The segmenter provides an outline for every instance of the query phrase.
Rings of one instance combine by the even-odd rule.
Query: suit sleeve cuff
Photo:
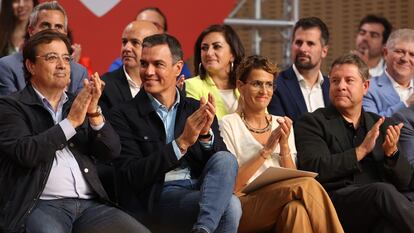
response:
[[[177,158],[177,160],[181,159],[184,155],[185,154],[181,153],[181,151],[176,142],[176,140],[173,140],[172,143],[173,149],[175,154]]]
[[[72,125],[66,117],[65,119],[60,122],[59,124],[63,131],[66,139],[67,140],[71,139],[76,133],[76,131],[74,127]]]

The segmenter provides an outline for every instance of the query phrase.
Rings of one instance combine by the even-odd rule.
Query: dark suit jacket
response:
[[[388,117],[380,128],[380,134],[376,142],[372,155],[375,165],[361,169],[361,161],[357,161],[355,149],[346,134],[346,128],[342,117],[334,106],[329,106],[331,107],[318,109],[313,113],[304,114],[295,124],[295,135],[298,157],[298,164],[301,169],[317,172],[319,173],[318,180],[329,190],[333,190],[354,184],[362,172],[363,173],[377,174],[371,180],[393,183],[400,190],[407,189],[410,182],[413,171],[408,162],[401,151],[396,156],[393,160],[385,157],[382,147],[387,126],[393,123]],[[368,112],[363,112],[365,119],[366,128],[371,129],[375,122],[379,119],[378,115]]]
[[[278,116],[288,116],[294,123],[304,113],[308,112],[304,98],[298,82],[297,77],[294,71],[292,66],[286,70],[282,71],[279,75],[276,80],[276,90],[273,94],[272,99],[268,107],[268,111],[272,114]],[[329,82],[328,77],[324,76],[324,81],[322,84],[322,89],[325,106],[328,106],[330,102],[329,99]]]
[[[118,199],[120,205],[137,215],[137,212],[147,209],[151,211],[154,203],[158,200],[164,183],[165,173],[178,167],[185,160],[190,168],[192,178],[198,178],[208,160],[216,151],[222,151],[227,149],[220,135],[216,118],[213,123],[212,128],[214,135],[214,142],[212,150],[205,150],[198,141],[189,148],[186,154],[182,159],[178,160],[174,152],[172,142],[166,144],[166,135],[163,123],[151,104],[150,99],[143,88],[134,98],[114,108],[110,115],[111,122],[120,137],[122,147],[121,156],[116,163],[118,178]],[[180,100],[175,121],[175,129],[174,134],[176,139],[183,131],[186,120],[191,114],[197,110],[199,106],[199,102],[191,98],[186,98],[184,93],[180,92]]]
[[[13,232],[21,230],[25,217],[35,205],[44,188],[52,166],[56,151],[68,146],[77,161],[85,179],[99,198],[104,201],[109,201],[96,172],[95,163],[96,159],[112,159],[120,154],[120,143],[119,138],[110,125],[106,123],[99,131],[92,130],[86,121],[76,129],[76,135],[68,141],[59,125],[55,125],[50,114],[44,107],[31,85],[27,85],[25,89],[10,96],[0,98],[0,193],[0,232]],[[74,97],[70,96],[70,100],[63,105],[63,116],[68,114]]]
[[[105,116],[109,116],[109,111],[115,106],[119,104],[128,100],[132,99],[132,96],[128,82],[122,66],[119,68],[111,72],[105,73],[102,77],[102,79],[106,84],[103,92],[99,101],[99,105],[100,105]]]

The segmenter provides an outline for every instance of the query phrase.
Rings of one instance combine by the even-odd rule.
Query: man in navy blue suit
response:
[[[271,101],[268,107],[268,111],[274,115],[287,116],[295,122],[303,113],[312,112],[321,107],[326,107],[329,103],[329,82],[327,77],[322,75],[320,69],[323,59],[327,56],[328,50],[329,32],[327,27],[323,21],[316,17],[301,18],[295,25],[293,32],[293,37],[291,43],[291,52],[293,64],[288,69],[281,72],[276,80],[276,85],[277,89],[274,93]]]

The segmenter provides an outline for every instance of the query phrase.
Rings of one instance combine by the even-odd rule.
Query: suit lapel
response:
[[[384,94],[386,94],[385,97],[388,98],[390,103],[398,103],[400,102],[400,98],[398,94],[395,90],[391,81],[386,75],[384,71],[383,75],[378,78],[378,80],[377,84],[380,89],[381,87],[381,89]]]
[[[325,109],[327,109],[326,114],[326,116],[328,120],[327,124],[335,136],[337,143],[343,152],[347,149],[352,147],[352,145],[348,138],[346,134],[347,130],[345,127],[343,119],[339,112],[337,111],[335,107],[331,106],[329,106]]]
[[[116,73],[115,80],[116,80],[115,84],[120,91],[119,92],[121,95],[122,99],[127,100],[128,100],[132,99],[132,95],[130,90],[127,78],[123,68],[123,66],[120,66],[122,67],[118,69]]]
[[[329,95],[329,78],[325,76],[324,75],[324,80],[322,84],[322,90],[323,96],[325,107],[329,106],[330,102]]]
[[[292,66],[282,75],[282,80],[285,84],[288,92],[291,97],[294,101],[300,110],[301,114],[307,112],[307,109],[305,101],[297,79],[297,77],[294,71]]]
[[[178,92],[180,96],[180,102],[178,105],[178,107],[176,115],[174,131],[174,137],[176,138],[182,133],[187,119],[187,115],[185,106],[186,104],[185,97],[185,93],[181,91],[178,91]]]

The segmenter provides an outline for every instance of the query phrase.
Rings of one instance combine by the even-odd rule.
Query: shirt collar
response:
[[[155,110],[162,109],[167,109],[167,107],[160,102],[154,97],[149,93],[147,93],[148,96],[151,102],[151,104]],[[172,109],[176,107],[180,102],[180,94],[177,88],[176,89],[176,98],[175,102],[172,107]]]
[[[126,70],[125,65],[123,65],[123,70],[126,77],[129,85],[136,88],[138,88],[141,86],[138,86],[136,82],[131,78]]]
[[[370,74],[375,74],[371,77],[373,77],[381,75],[382,71],[383,71],[385,66],[385,62],[383,58],[381,57],[380,61],[378,63],[375,67],[369,69]]]
[[[404,87],[403,87],[394,80],[388,72],[386,68],[385,71],[384,71],[386,75],[391,82],[394,88],[406,88]],[[409,85],[408,88],[409,89],[413,88],[413,80],[411,80]]]
[[[294,63],[292,66],[295,74],[297,78],[298,82],[300,82],[300,83],[305,81],[304,77],[302,76],[296,67]],[[324,80],[324,78],[321,72],[319,70],[318,77],[317,84],[318,82],[319,86],[321,86]]]
[[[366,124],[365,119],[364,110],[362,107],[361,114],[359,120],[359,124],[358,128],[364,127],[364,129]],[[343,119],[344,125],[348,128],[354,128],[352,129],[356,130],[353,125],[354,125],[353,122],[348,122],[341,114],[342,121]]]
[[[54,110],[53,109],[48,99],[43,95],[42,95],[40,91],[38,91],[32,84],[32,86],[36,93],[38,95],[42,102],[44,106],[52,110]],[[63,93],[59,101],[58,107],[59,106],[63,106],[63,104],[67,102],[69,98],[65,92],[63,92]]]

